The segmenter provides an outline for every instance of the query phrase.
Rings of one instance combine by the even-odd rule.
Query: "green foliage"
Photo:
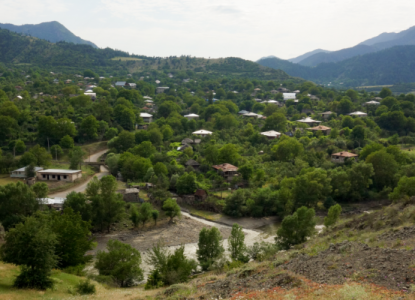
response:
[[[72,137],[68,135],[66,135],[60,140],[59,145],[64,149],[72,149],[74,146],[74,141]]]
[[[324,224],[327,228],[334,225],[337,222],[342,210],[341,206],[338,204],[335,205],[330,207],[327,217],[324,218]]]
[[[175,200],[171,199],[166,199],[168,200],[164,201],[162,209],[165,211],[166,216],[170,217],[170,222],[172,222],[175,216],[179,217],[181,215],[181,211],[180,207]]]
[[[148,277],[145,287],[145,290],[154,289],[160,288],[160,287],[164,286],[162,275],[160,273],[158,269],[156,269],[152,271]]]
[[[315,230],[315,220],[314,222],[315,213],[314,209],[305,207],[303,206],[296,211],[293,215],[287,216],[284,218],[280,228],[279,228],[277,232],[276,243],[283,249],[289,249],[291,246],[305,242],[307,238],[313,234]]]
[[[14,282],[14,286],[18,288],[25,288],[40,289],[44,290],[53,286],[53,281],[49,278],[51,270],[58,264],[58,258],[55,253],[55,247],[58,243],[56,234],[51,229],[44,218],[28,217],[23,223],[19,223],[13,228],[8,231],[5,238],[5,243],[1,248],[1,257],[4,262],[21,266],[21,272]]]
[[[203,228],[199,234],[199,240],[198,244],[197,257],[201,266],[203,270],[208,270],[217,259],[219,259],[224,252],[224,249],[221,243],[222,237],[219,231],[215,226],[210,229]]]
[[[235,223],[232,227],[231,235],[228,240],[229,247],[228,250],[229,250],[231,254],[231,258],[234,260],[238,260],[243,262],[247,262],[249,259],[245,254],[246,250],[246,246],[244,242],[245,238],[245,236],[243,232],[242,227]]]
[[[171,254],[160,242],[152,247],[148,255],[147,263],[151,265],[154,269],[150,276],[146,285],[146,288],[155,288],[163,283],[169,285],[187,281],[193,271],[198,267],[195,261],[187,258],[184,254],[184,246],[179,247]]]
[[[389,198],[392,200],[398,200],[406,196],[410,197],[415,196],[415,177],[409,177],[403,176],[399,181],[397,186],[393,191],[393,192],[389,194]]]
[[[281,138],[278,144],[272,147],[272,149],[273,155],[276,160],[285,161],[291,161],[293,160],[301,154],[304,150],[304,149],[303,145],[294,138]]]
[[[82,149],[81,147],[77,146],[73,148],[73,149],[70,153],[70,169],[74,170],[78,170],[81,169],[81,163],[82,165],[84,155],[86,155],[86,154]]]
[[[143,278],[143,272],[140,267],[141,261],[141,257],[140,252],[129,245],[120,242],[116,240],[110,240],[107,244],[108,252],[98,251],[97,256],[97,260],[94,267],[98,270],[100,275],[111,276],[116,283],[121,287],[127,287],[132,285],[134,281],[141,281]]]
[[[37,199],[42,198],[47,198],[49,191],[48,185],[46,183],[40,182],[36,182],[35,184],[31,186],[31,189],[34,193]]]
[[[181,195],[185,195],[194,194],[197,188],[196,179],[193,174],[189,173],[184,173],[183,175],[178,178],[176,185],[177,192]]]
[[[95,294],[96,292],[96,288],[94,284],[90,282],[90,281],[88,278],[87,280],[83,280],[79,282],[76,286],[76,290],[78,294],[82,295],[86,295]]]
[[[65,200],[63,205],[63,209],[70,208],[76,213],[80,214],[83,220],[88,222],[92,220],[92,214],[93,216],[92,207],[84,193],[78,193],[73,191],[67,195],[66,200]]]

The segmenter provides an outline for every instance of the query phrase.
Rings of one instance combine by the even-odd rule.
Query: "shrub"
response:
[[[156,289],[163,286],[164,284],[160,273],[157,269],[153,271],[152,271],[147,280],[145,287],[146,290],[152,289]]]
[[[335,224],[337,221],[341,213],[342,209],[340,205],[338,204],[335,205],[331,207],[330,208],[327,217],[325,217],[324,221],[324,225],[327,227],[329,227]]]
[[[118,285],[122,287],[131,286],[134,280],[139,281],[143,279],[143,272],[140,267],[141,261],[141,256],[139,251],[131,247],[130,245],[122,243],[116,240],[110,240],[107,245],[108,252],[99,251],[97,255],[97,261],[95,266],[98,270],[100,275],[111,276]]]
[[[199,235],[198,249],[197,252],[197,257],[201,266],[203,270],[208,270],[211,265],[224,253],[224,249],[221,243],[222,237],[219,231],[215,226],[210,229],[203,228],[200,232]]]
[[[91,283],[89,279],[81,281],[77,284],[76,289],[77,292],[82,295],[94,294],[96,293],[96,289],[95,285]]]

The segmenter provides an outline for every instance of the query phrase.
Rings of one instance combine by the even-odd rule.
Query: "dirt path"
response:
[[[84,162],[97,162],[100,156],[101,156],[107,152],[108,152],[108,149],[104,149],[106,150],[103,150],[91,155],[91,156],[84,160]]]

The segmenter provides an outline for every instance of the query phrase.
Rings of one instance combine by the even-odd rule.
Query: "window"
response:
[[[54,175],[52,175],[52,177],[54,180],[56,176]]]
[[[42,175],[43,178],[46,178],[46,175]]]
[[[63,178],[66,179],[67,179],[67,175],[64,175]]]

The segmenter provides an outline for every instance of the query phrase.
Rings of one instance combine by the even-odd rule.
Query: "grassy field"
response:
[[[0,300],[15,300],[38,299],[58,300],[59,299],[101,299],[106,300],[123,299],[127,300],[138,299],[149,299],[146,297],[150,295],[150,299],[154,299],[154,296],[157,291],[144,291],[142,287],[128,288],[122,289],[106,286],[93,281],[96,287],[96,294],[87,296],[76,295],[75,290],[76,285],[84,278],[69,274],[56,270],[52,271],[52,277],[55,282],[55,288],[46,290],[47,291],[23,290],[14,289],[13,284],[14,279],[19,273],[19,269],[17,266],[6,264],[0,262]]]
[[[16,183],[20,181],[23,182],[23,180],[22,179],[12,178],[11,178],[9,174],[1,174],[0,177],[0,186],[6,185],[10,183]]]

